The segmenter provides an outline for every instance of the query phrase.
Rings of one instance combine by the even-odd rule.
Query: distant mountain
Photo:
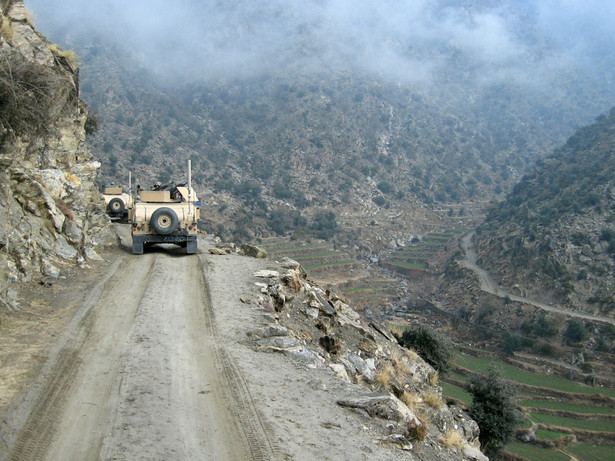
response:
[[[491,210],[475,237],[480,254],[480,264],[494,273],[505,286],[515,286],[525,294],[566,303],[573,309],[586,310],[603,315],[615,316],[615,108],[607,115],[602,115],[591,125],[580,129],[560,148],[536,165],[514,188],[506,200]]]
[[[66,13],[46,3],[32,0],[48,34],[65,46],[75,48],[81,59],[81,96],[100,117],[100,131],[88,140],[92,150],[102,163],[101,181],[126,182],[128,170],[145,186],[157,180],[184,180],[186,159],[192,159],[195,183],[210,207],[206,212],[208,228],[235,240],[308,229],[324,209],[345,220],[339,231],[354,243],[357,231],[370,240],[407,239],[442,225],[430,216],[433,209],[466,208],[502,198],[535,161],[564,141],[571,132],[611,105],[615,92],[609,82],[612,69],[610,54],[601,54],[600,66],[578,61],[543,28],[545,19],[523,3],[445,1],[408,11],[407,23],[395,19],[396,3],[383,2],[375,12],[365,4],[345,19],[339,2],[315,2],[311,11],[271,0],[254,9],[251,2],[192,1],[165,13],[180,22],[161,21],[161,30],[151,30],[151,21],[127,23],[131,10],[111,1],[93,21],[88,8]],[[413,216],[405,219],[391,225],[390,216]],[[184,9],[194,14],[176,18]]]

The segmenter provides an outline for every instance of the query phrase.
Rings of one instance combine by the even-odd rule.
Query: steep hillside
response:
[[[249,1],[225,5],[202,1],[188,2],[194,17],[177,19],[187,33],[180,37],[175,28],[162,25],[154,32],[121,7],[110,16],[114,22],[131,21],[135,31],[148,30],[130,40],[120,33],[113,35],[101,26],[85,27],[92,17],[67,18],[44,3],[32,0],[41,19],[60,42],[75,48],[83,60],[83,96],[101,116],[101,131],[91,139],[92,150],[102,163],[101,178],[106,182],[125,182],[129,169],[145,186],[156,180],[182,179],[186,159],[191,157],[200,193],[209,203],[207,228],[233,240],[248,240],[257,236],[311,230],[320,211],[331,211],[346,222],[340,229],[342,243],[355,242],[357,228],[371,241],[404,238],[439,227],[430,210],[453,204],[479,204],[504,195],[535,160],[561,143],[570,132],[610,105],[610,58],[602,58],[600,67],[558,58],[570,51],[547,35],[530,7],[498,2],[436,2],[411,20],[422,26],[411,31],[381,15],[360,32],[344,20],[337,30],[336,2],[301,12],[273,0],[254,10]],[[495,26],[503,43],[491,43],[481,36]],[[375,44],[394,47],[366,57],[365,48]],[[405,215],[404,224],[389,224],[388,216]],[[384,1],[382,14],[397,6]],[[177,45],[177,52],[170,52],[169,42]]]
[[[85,142],[88,108],[79,100],[78,71],[74,57],[46,39],[33,28],[22,3],[18,1],[3,1],[0,13],[2,32],[0,36],[0,170],[0,216],[0,297],[4,307],[13,308],[15,302],[10,285],[13,281],[41,277],[58,277],[65,265],[84,264],[88,258],[96,258],[95,245],[105,239],[105,227],[108,221],[98,203],[100,198],[95,183],[100,163],[95,161]]]
[[[611,110],[609,116],[601,115],[594,124],[578,130],[564,146],[542,161],[515,186],[509,197],[490,212],[485,224],[477,231],[476,240],[479,251],[479,263],[490,270],[504,285],[516,288],[523,294],[567,304],[572,309],[613,317],[615,305],[615,110]]]

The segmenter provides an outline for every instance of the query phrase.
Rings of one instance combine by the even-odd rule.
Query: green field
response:
[[[355,260],[344,260],[340,261],[335,261],[322,263],[310,264],[302,265],[306,271],[322,268],[333,266],[337,266],[350,265],[355,264]]]
[[[400,261],[392,261],[388,263],[392,266],[407,269],[413,269],[424,270],[428,268],[429,267],[428,263],[424,262],[420,262]]]
[[[329,252],[304,255],[300,255],[295,257],[298,261],[309,259],[314,259],[325,258],[333,256],[347,256],[343,253],[339,251],[329,251]]]
[[[524,400],[518,401],[521,408],[536,408],[517,427],[529,429],[533,423],[575,430],[615,433],[615,420],[584,419],[565,416],[550,415],[541,413],[540,409],[566,411],[566,412],[590,415],[594,414],[615,415],[615,409],[604,405],[579,404],[563,401],[560,396],[550,400],[543,398],[530,398],[526,395]],[[501,370],[504,376],[512,381],[546,389],[574,394],[590,395],[601,394],[613,397],[615,392],[611,389],[589,387],[577,382],[551,376],[545,376],[523,370],[496,359],[476,357],[457,351],[451,358],[452,364],[474,372],[485,373],[492,367]],[[579,460],[590,461],[615,459],[615,446],[603,445],[579,444],[574,443],[562,451],[541,447],[535,444],[520,442],[514,439],[505,447],[508,451],[533,461],[570,460],[575,457]],[[471,395],[459,386],[444,382],[441,383],[444,395],[462,401],[468,406],[471,402]],[[539,427],[536,431],[537,440],[550,441],[569,435],[566,432]],[[451,371],[443,379],[449,378],[466,383],[468,377],[458,371]],[[570,456],[561,451],[571,452]]]
[[[507,450],[524,457],[533,461],[570,461],[570,457],[558,451],[552,449],[539,447],[531,444],[514,441],[507,445]]]
[[[580,443],[567,448],[566,451],[571,453],[576,456],[579,460],[586,461],[602,461],[615,459],[615,446],[607,445],[599,445]]]
[[[295,260],[301,264],[306,271],[312,270],[325,269],[329,267],[352,266],[357,262],[349,258],[349,255],[341,251],[331,249],[331,245],[325,242],[317,242],[301,244],[300,242],[295,243],[291,242],[286,238],[278,239],[267,239],[267,241],[259,244],[262,248],[266,249],[270,256],[279,257],[285,256]]]
[[[556,431],[541,429],[540,428],[536,430],[535,437],[540,440],[553,440],[557,439],[561,437],[569,436],[571,434],[564,432]]]
[[[553,426],[572,428],[591,431],[608,432],[615,432],[615,421],[603,420],[581,419],[577,419],[568,417],[535,413],[531,412],[529,416],[534,422]]]
[[[458,400],[468,405],[471,403],[472,399],[471,395],[466,391],[460,387],[456,386],[456,385],[441,381],[440,384],[442,388],[442,393],[447,397],[453,398]]]
[[[519,406],[526,408],[531,408],[546,409],[564,411],[581,414],[602,414],[615,415],[615,408],[600,406],[595,406],[583,404],[575,404],[553,400],[523,400],[519,402]]]
[[[405,270],[416,270],[423,271],[428,269],[429,265],[428,261],[436,255],[460,231],[450,231],[448,232],[427,234],[418,242],[406,247],[399,249],[394,252],[387,258],[383,259],[383,263],[388,266],[393,270],[397,269],[402,272]]]
[[[574,393],[590,395],[596,395],[600,394],[615,398],[615,390],[611,389],[590,387],[580,383],[552,376],[541,375],[518,368],[498,360],[471,356],[464,353],[458,353],[452,359],[453,363],[466,369],[482,373],[487,373],[490,367],[495,366],[502,371],[505,377],[517,383],[546,388],[569,393]]]

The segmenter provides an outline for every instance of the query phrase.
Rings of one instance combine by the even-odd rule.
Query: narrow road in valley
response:
[[[546,311],[589,320],[607,323],[615,325],[615,319],[576,312],[546,304],[536,300],[515,295],[498,285],[488,272],[478,266],[477,261],[477,257],[472,240],[474,233],[470,232],[461,239],[461,245],[466,257],[460,264],[476,273],[479,280],[481,290],[503,298],[506,297],[514,301],[532,305]]]
[[[249,394],[245,390],[241,375],[230,356],[217,341],[217,334],[202,259],[198,256],[187,256],[174,249],[154,250],[138,257],[125,251],[119,253],[109,269],[89,293],[84,293],[83,302],[52,357],[41,390],[28,412],[6,460],[132,460],[136,459],[177,460],[221,460],[272,459],[266,433],[261,427]]]

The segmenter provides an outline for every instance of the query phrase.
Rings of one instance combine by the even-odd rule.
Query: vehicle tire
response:
[[[176,213],[172,209],[165,207],[161,207],[163,208],[159,208],[153,212],[150,221],[150,227],[157,233],[163,235],[168,235],[174,232],[178,225],[179,221]]]
[[[123,201],[119,198],[114,198],[112,199],[111,199],[108,205],[108,210],[111,212],[116,213],[119,215],[125,212],[125,205]]]

